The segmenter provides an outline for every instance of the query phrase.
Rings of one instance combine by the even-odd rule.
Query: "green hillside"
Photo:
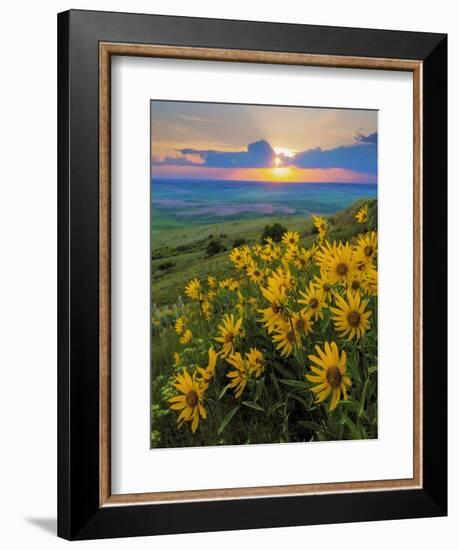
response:
[[[232,248],[244,242],[250,244],[261,243],[261,236],[265,226],[280,223],[286,230],[300,232],[304,246],[310,246],[316,239],[313,228],[312,219],[298,216],[277,216],[225,222],[216,224],[178,228],[152,233],[152,301],[157,306],[175,303],[183,291],[185,284],[194,277],[202,278],[210,274],[220,279],[231,276],[235,274],[227,257]],[[331,216],[325,216],[332,222],[331,239],[347,239],[355,233],[356,227],[353,222],[355,214],[362,202],[368,202],[370,209],[370,220],[375,227],[376,221],[377,200],[370,201],[358,201],[350,207]],[[210,256],[208,252],[209,243],[214,243],[214,248],[221,247],[221,251]]]

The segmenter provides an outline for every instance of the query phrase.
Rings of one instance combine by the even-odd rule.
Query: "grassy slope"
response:
[[[316,240],[312,232],[312,220],[301,216],[277,216],[245,220],[231,221],[215,224],[173,229],[157,233],[152,238],[152,272],[153,304],[162,305],[175,303],[179,295],[183,295],[183,289],[186,283],[194,277],[203,278],[210,274],[220,279],[234,274],[227,258],[229,252],[223,252],[210,258],[206,257],[206,247],[211,239],[217,239],[230,251],[236,239],[244,239],[250,244],[260,243],[260,237],[265,226],[280,223],[288,230],[301,232],[304,246],[309,246]],[[333,220],[333,238],[337,239],[349,237],[354,216],[362,201],[358,201],[350,207],[329,217]],[[376,201],[368,201],[372,211],[376,211]],[[169,266],[163,269],[159,266]]]

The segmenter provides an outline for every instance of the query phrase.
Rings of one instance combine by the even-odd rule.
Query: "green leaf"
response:
[[[359,431],[357,427],[349,418],[346,413],[344,413],[343,418],[345,423],[349,429],[354,439],[362,439],[362,435]]]
[[[285,368],[278,364],[279,363],[274,362],[273,365],[276,370],[285,377],[291,379],[289,378],[294,378],[294,374]]]
[[[377,366],[371,366],[373,367],[369,367],[368,372],[370,374],[375,373],[373,372],[377,372],[378,368]]]
[[[255,401],[258,401],[260,398],[264,389],[264,377],[257,382],[257,383],[255,395]]]
[[[275,404],[269,408],[268,414],[271,414],[280,408],[284,407],[284,403],[280,402]]]
[[[260,411],[264,412],[264,410],[262,406],[257,403],[253,401],[243,401],[242,404],[250,408]]]
[[[232,419],[233,417],[239,409],[241,405],[238,405],[232,409],[225,417],[219,427],[217,432],[219,436],[221,434]]]
[[[364,384],[361,395],[358,413],[359,417],[363,416],[365,401],[368,386],[369,378],[367,378]]]
[[[309,408],[310,404],[308,404],[304,398],[292,393],[290,396],[290,398],[292,398],[296,400],[303,405],[306,409]]]
[[[225,386],[220,392],[218,396],[219,401],[224,395],[229,388],[230,387],[229,384]]]
[[[280,390],[278,380],[275,374],[273,373],[271,373],[271,378],[276,389],[279,394],[280,392]]]
[[[305,382],[304,382],[297,380],[293,380],[279,379],[279,382],[289,387],[297,389],[304,391],[307,389],[306,386]]]
[[[341,400],[339,403],[339,407],[342,408],[347,408],[351,410],[356,413],[357,411],[357,405],[353,400],[349,399],[347,400]]]

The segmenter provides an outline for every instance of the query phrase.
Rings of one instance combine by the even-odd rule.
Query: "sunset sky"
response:
[[[151,101],[151,145],[153,178],[263,181],[270,182],[330,182],[377,183],[377,111],[291,107],[277,107],[229,104],[163,101]]]

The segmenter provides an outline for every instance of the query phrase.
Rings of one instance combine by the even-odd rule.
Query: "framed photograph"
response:
[[[59,470],[58,534],[68,540],[437,516],[447,514],[447,410],[446,365],[447,37],[440,34],[326,27],[72,10],[59,14],[58,107],[59,280],[58,343]]]

